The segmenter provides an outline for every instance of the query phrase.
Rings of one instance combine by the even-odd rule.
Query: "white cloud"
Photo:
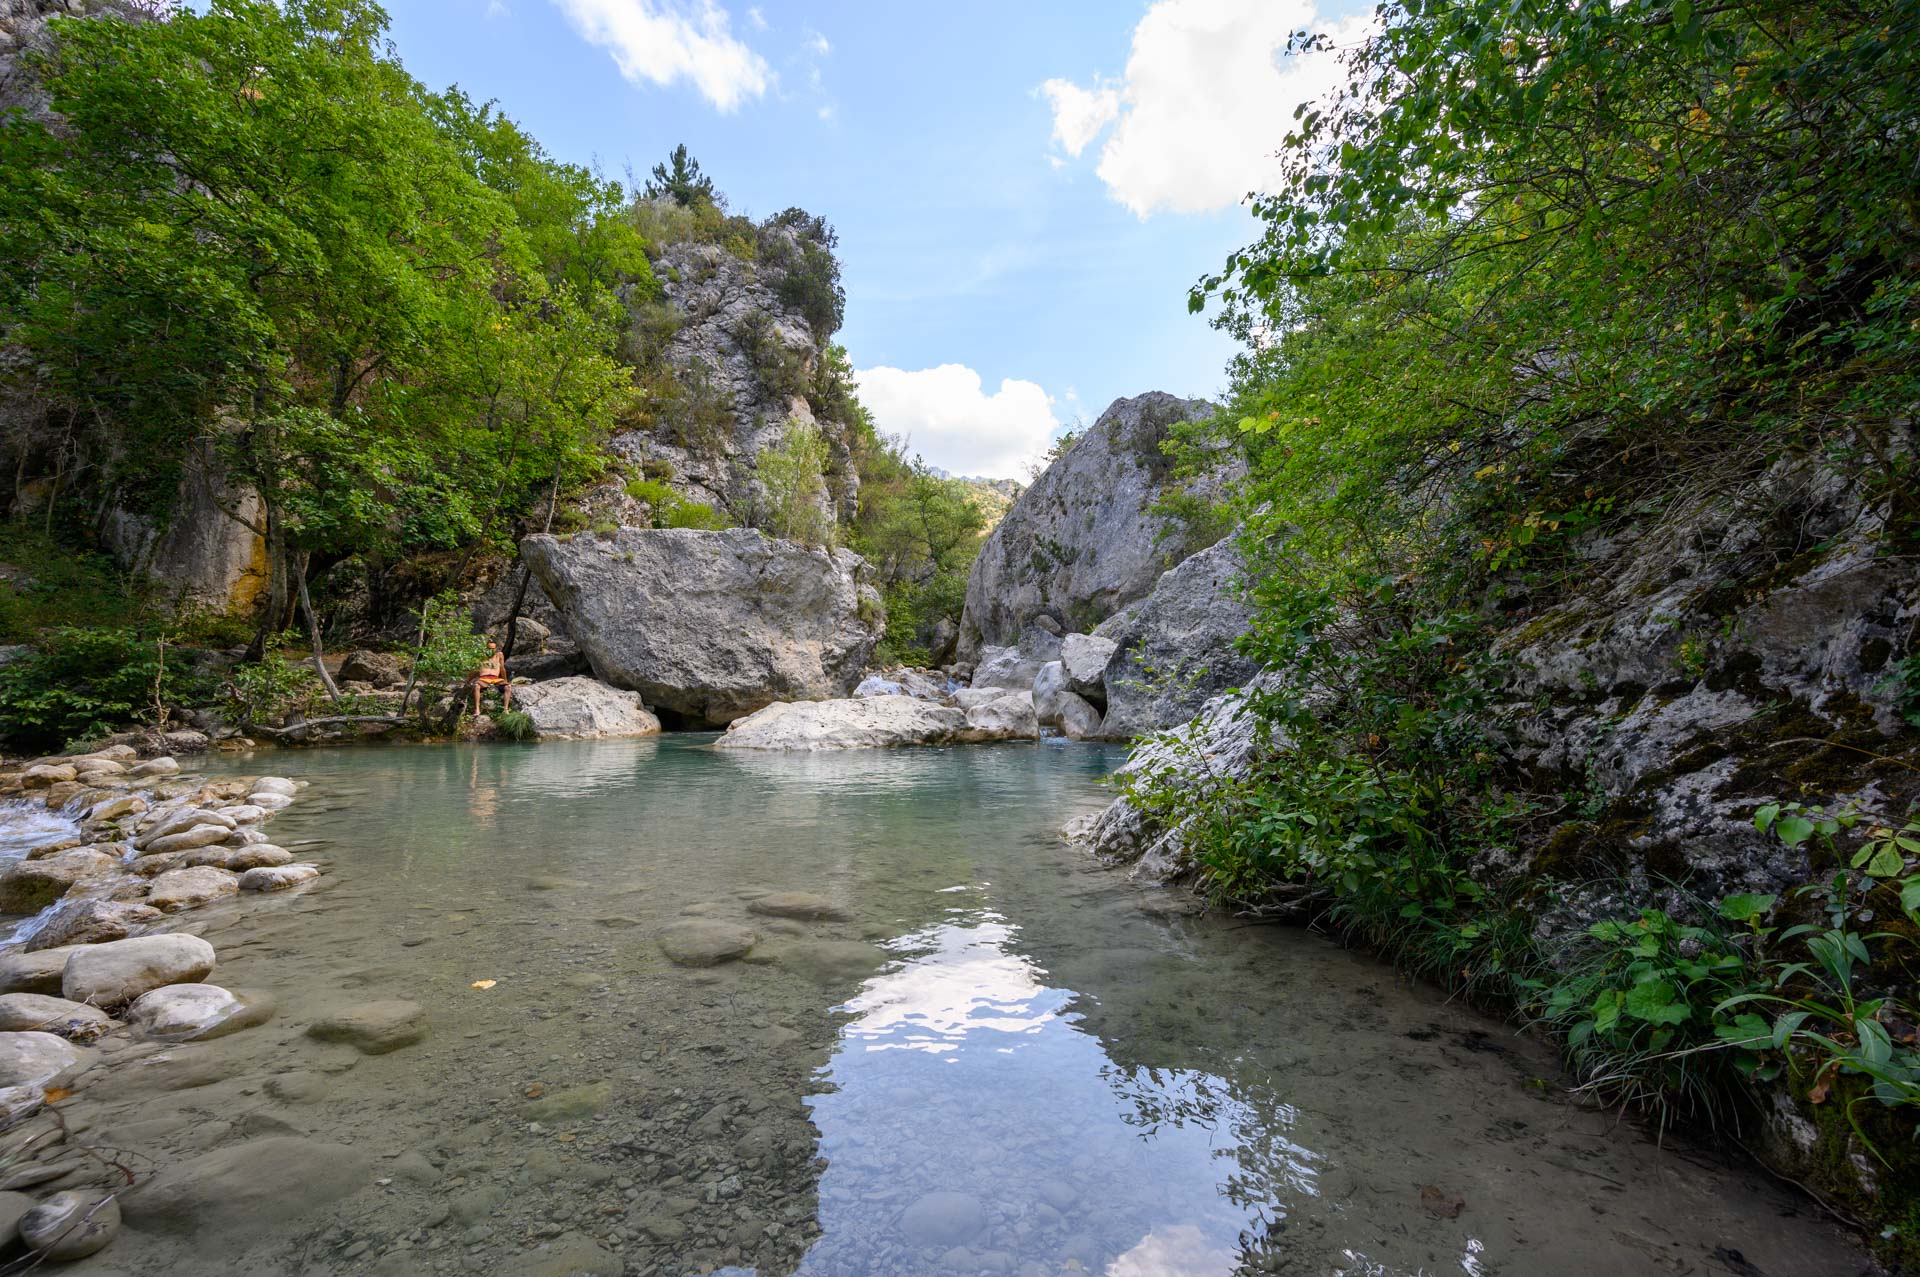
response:
[[[1042,458],[1059,423],[1053,414],[1053,401],[1036,382],[1005,378],[996,393],[986,394],[979,373],[961,364],[944,364],[934,368],[912,371],[882,366],[855,373],[860,397],[882,431],[907,437],[909,452],[919,454],[930,464],[957,475],[1026,479],[1031,466]]]
[[[1142,219],[1157,211],[1199,212],[1232,205],[1252,190],[1272,187],[1278,167],[1275,157],[1300,103],[1324,98],[1341,83],[1342,67],[1334,52],[1285,55],[1289,34],[1302,28],[1328,32],[1341,47],[1364,35],[1373,19],[1362,15],[1332,26],[1319,17],[1311,0],[1156,0],[1135,29],[1125,74],[1115,87],[1098,82],[1090,89],[1057,79],[1040,86],[1054,110],[1053,138],[1076,157],[1109,123],[1114,127],[1101,148],[1096,171],[1114,197]]]
[[[768,23],[763,12],[758,6],[748,8],[746,12],[747,19],[754,30],[763,31],[768,30]]]
[[[1101,131],[1118,117],[1120,109],[1119,95],[1113,88],[1086,89],[1057,77],[1042,84],[1040,91],[1048,100],[1054,114],[1053,137],[1070,156],[1078,157]]]
[[[826,36],[809,28],[806,32],[805,47],[816,56],[825,56],[830,54],[832,47]]]
[[[765,60],[733,35],[727,12],[711,0],[554,0],[583,38],[608,49],[624,77],[635,84],[648,82],[665,87],[687,79],[719,110],[730,113],[747,100],[762,96],[772,83],[773,73]]]

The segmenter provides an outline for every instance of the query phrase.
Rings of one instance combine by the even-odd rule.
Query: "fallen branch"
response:
[[[406,721],[401,715],[340,715],[304,720],[286,727],[279,728],[256,724],[246,724],[246,731],[264,734],[279,739],[301,739],[314,728],[348,724],[381,724],[389,728],[400,726]]]

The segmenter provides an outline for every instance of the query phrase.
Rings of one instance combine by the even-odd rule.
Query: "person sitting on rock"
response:
[[[511,683],[507,675],[504,655],[493,640],[489,639],[487,643],[489,653],[471,678],[474,701],[474,715],[480,716],[483,690],[490,685],[502,688],[502,712],[511,708]]]

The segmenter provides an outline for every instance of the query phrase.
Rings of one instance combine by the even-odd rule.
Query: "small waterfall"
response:
[[[0,871],[27,856],[33,849],[61,839],[78,835],[83,808],[75,804],[57,811],[49,810],[40,799],[15,799],[0,802]],[[0,928],[0,951],[11,950],[25,943],[43,924],[48,914],[63,901],[57,901],[35,915],[22,918],[10,927]],[[69,898],[81,898],[84,893],[76,889]]]

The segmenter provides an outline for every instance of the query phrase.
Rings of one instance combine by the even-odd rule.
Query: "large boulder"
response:
[[[1237,593],[1243,564],[1234,538],[1229,537],[1163,574],[1150,596],[1132,612],[1104,674],[1107,705],[1100,733],[1108,739],[1125,739],[1142,733],[1168,729],[1191,720],[1210,699],[1229,689],[1244,685],[1259,673],[1259,665],[1232,646],[1249,628],[1249,612]]]
[[[86,848],[76,848],[42,859],[16,862],[0,875],[0,913],[25,914],[36,912],[62,897],[79,882],[100,878],[112,872],[120,864],[116,856]]]
[[[406,680],[406,667],[397,655],[369,650],[357,650],[348,654],[341,663],[338,677],[344,681],[361,681],[383,688],[401,685]]]
[[[972,663],[984,646],[1009,646],[1037,616],[1050,615],[1066,629],[1083,631],[1153,589],[1159,574],[1197,548],[1184,525],[1155,511],[1162,498],[1183,491],[1210,498],[1245,474],[1237,454],[1225,456],[1214,474],[1183,483],[1162,447],[1176,423],[1212,416],[1212,404],[1156,392],[1114,402],[1081,437],[1025,490],[989,536],[970,574],[958,641],[959,659]]]
[[[660,720],[646,710],[639,693],[614,688],[593,678],[576,676],[556,679],[515,689],[515,705],[531,716],[537,733],[545,739],[587,739],[648,736],[661,732]]]
[[[1062,639],[1037,626],[1028,626],[1019,636],[1016,644],[1008,646],[988,646],[980,650],[970,683],[975,688],[995,687],[1022,690],[1030,689],[1043,666],[1061,659]]]
[[[649,705],[696,724],[724,725],[776,701],[840,698],[850,694],[884,626],[884,611],[859,555],[768,538],[756,530],[619,529],[609,535],[529,536],[521,550],[602,682],[640,692]]]
[[[901,694],[886,694],[849,699],[812,702],[776,703],[734,722],[715,747],[729,749],[810,751],[939,744],[965,739],[969,728],[965,711]]]
[[[83,944],[94,944],[123,939],[162,916],[160,910],[142,903],[92,898],[65,902],[47,916],[24,947],[29,951],[52,949]]]
[[[1075,633],[1063,637],[1060,656],[1069,689],[1102,710],[1106,703],[1105,670],[1118,644],[1110,638]]]
[[[110,1008],[122,1005],[157,987],[203,980],[213,970],[216,954],[211,944],[195,935],[163,934],[75,947],[63,971],[62,992],[67,999]]]
[[[1097,738],[1101,731],[1102,717],[1100,711],[1071,688],[1064,662],[1056,661],[1043,666],[1033,683],[1032,694],[1036,717],[1040,726],[1054,728],[1073,739]]]

